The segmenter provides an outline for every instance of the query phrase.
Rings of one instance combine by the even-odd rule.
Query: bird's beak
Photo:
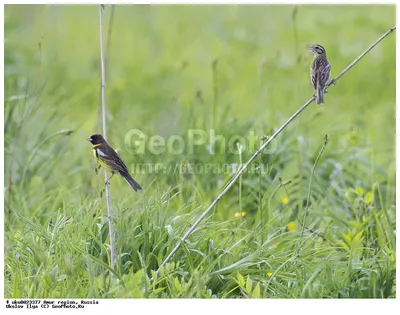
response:
[[[92,140],[92,138],[90,137],[85,140],[88,140],[90,143]]]

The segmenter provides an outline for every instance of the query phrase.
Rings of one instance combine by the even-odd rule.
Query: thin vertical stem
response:
[[[306,221],[309,211],[309,207],[311,196],[311,191],[313,179],[315,171],[317,164],[325,149],[328,142],[328,137],[326,134],[324,137],[324,142],[320,151],[316,159],[312,168],[311,176],[310,177],[308,189],[307,200],[303,218],[302,222],[301,237],[303,237],[306,223]]]
[[[104,138],[107,139],[106,126],[106,102],[105,91],[106,83],[105,68],[105,64],[103,48],[103,11],[104,5],[99,5],[100,30],[100,48],[101,70],[101,94],[102,112],[103,134]],[[115,270],[115,257],[114,236],[113,231],[111,209],[110,192],[108,182],[108,173],[105,169],[105,189],[107,205],[108,215],[109,234],[110,242],[110,256],[111,268]],[[111,273],[111,280],[115,276]]]
[[[106,78],[108,73],[107,71],[108,69],[108,63],[110,59],[111,41],[111,36],[113,27],[114,17],[115,8],[115,4],[111,4],[111,11],[109,23],[107,38],[107,44],[105,58],[105,64]]]
[[[212,62],[212,69],[213,89],[213,101],[212,120],[212,129],[216,130],[217,129],[216,124],[216,116],[218,101],[218,76],[217,69],[218,59],[215,58]]]
[[[239,204],[240,218],[242,219],[243,208],[242,207],[242,177],[240,177],[239,180]],[[239,151],[239,160],[240,166],[239,164],[239,169],[242,167],[243,163],[242,155],[243,149],[243,147],[241,143],[239,141],[237,144],[237,147]]]

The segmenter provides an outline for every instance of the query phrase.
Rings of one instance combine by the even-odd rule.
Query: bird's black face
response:
[[[318,54],[319,55],[323,54],[324,52],[325,54],[325,50],[321,45],[315,44],[316,45],[312,45],[308,46],[308,49],[314,53]]]
[[[93,145],[105,142],[105,141],[102,135],[98,134],[95,134],[86,139],[93,144]]]

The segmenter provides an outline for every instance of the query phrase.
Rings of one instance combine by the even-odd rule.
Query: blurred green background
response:
[[[334,77],[395,23],[395,5],[183,5],[118,5],[113,8],[109,4],[104,11],[104,37],[107,56],[107,135],[110,144],[119,151],[128,166],[138,163],[160,163],[166,167],[184,163],[239,163],[248,159],[252,152],[245,150],[241,156],[233,154],[210,154],[206,145],[197,147],[194,154],[128,154],[125,136],[131,129],[139,129],[149,136],[159,135],[167,139],[172,135],[181,135],[185,140],[189,129],[214,130],[227,138],[233,135],[247,136],[252,130],[257,137],[269,136],[313,95],[309,75],[309,67],[313,57],[305,46],[318,43],[325,47]],[[93,232],[106,213],[104,198],[99,197],[104,177],[95,175],[91,146],[85,139],[93,133],[101,133],[99,25],[99,8],[93,5],[5,5],[4,113],[5,117],[5,251],[10,278],[6,277],[6,294],[28,296],[68,295],[67,291],[29,291],[20,280],[37,272],[18,261],[25,245],[47,233],[50,222],[66,226],[58,245],[64,246],[67,239],[82,251],[79,255],[100,255],[86,248],[87,226],[92,224]],[[304,210],[313,166],[326,134],[329,140],[315,170],[310,221],[315,228],[321,228],[332,237],[365,229],[364,222],[356,228],[348,221],[363,222],[365,215],[349,196],[357,195],[362,199],[370,191],[385,222],[382,228],[388,235],[386,241],[394,247],[393,225],[395,218],[395,35],[391,34],[328,90],[324,106],[310,105],[276,140],[274,150],[255,162],[274,167],[268,174],[247,173],[220,204],[211,220],[236,225],[235,212],[245,211],[247,215],[242,227],[254,231],[257,224],[268,235],[271,227],[284,227]],[[138,243],[132,253],[131,266],[119,265],[120,274],[135,272],[145,267],[137,261],[138,252],[153,253],[157,258],[148,258],[146,268],[155,269],[186,229],[213,199],[233,174],[190,174],[171,171],[159,174],[142,172],[132,175],[145,190],[135,195],[121,178],[113,177],[110,187],[117,219],[125,221],[115,229],[127,238],[128,232],[136,240],[139,224],[135,220],[150,222],[154,211],[162,216],[162,223],[172,228],[163,234],[162,242],[168,246],[155,255],[156,248]],[[65,256],[73,249],[64,247],[61,261],[36,262],[50,273],[66,264]],[[87,291],[69,287],[71,296],[103,296],[104,291]],[[98,239],[102,262],[107,262],[105,239]],[[46,253],[48,245],[38,245],[35,255]],[[73,134],[54,135],[61,130],[72,130]],[[208,226],[198,232],[200,239],[206,235]],[[365,211],[371,215],[370,200],[366,201]],[[186,258],[180,256],[181,266],[184,270]],[[283,203],[281,198],[288,198],[290,207]],[[279,184],[286,181],[289,187]]]

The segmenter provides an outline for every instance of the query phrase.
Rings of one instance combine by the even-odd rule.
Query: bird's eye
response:
[[[324,53],[324,49],[320,46],[317,46],[315,47],[318,54],[320,54]]]

